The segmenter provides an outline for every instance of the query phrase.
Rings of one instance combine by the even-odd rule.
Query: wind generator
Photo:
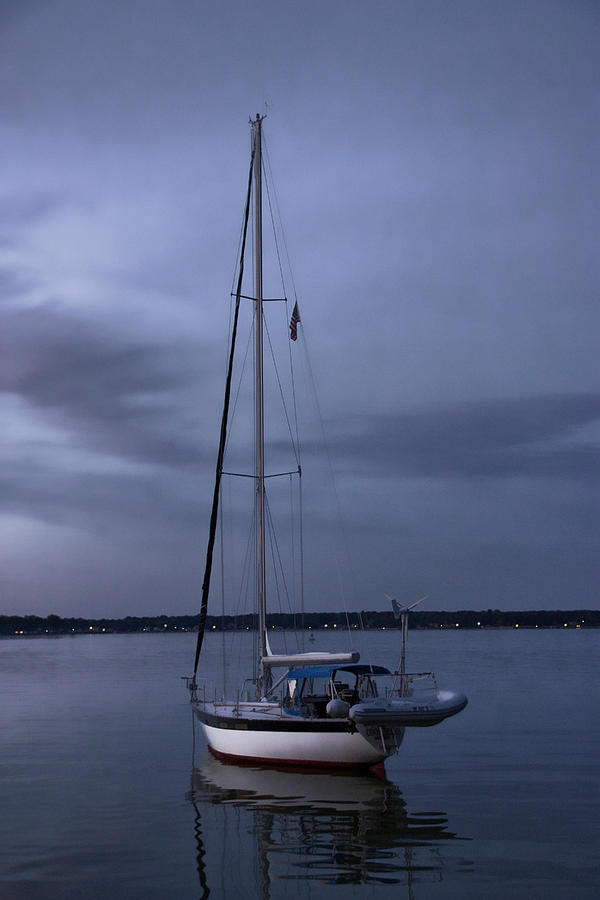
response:
[[[411,610],[427,599],[429,595],[426,595],[409,606],[401,607],[395,598],[387,594],[383,595],[391,602],[394,616],[396,620],[401,620],[402,635],[401,644],[400,675],[401,675],[400,692],[401,697],[407,696],[406,687],[406,642],[408,627],[408,617]]]

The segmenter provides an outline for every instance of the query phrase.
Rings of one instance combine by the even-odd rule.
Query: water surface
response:
[[[0,641],[2,751],[0,781],[0,895],[8,900],[73,898],[324,897],[339,889],[339,897],[476,898],[596,898],[600,891],[598,810],[600,773],[597,669],[598,635],[594,630],[410,632],[410,670],[435,668],[440,685],[464,691],[471,701],[464,713],[434,728],[409,730],[399,754],[386,763],[386,777],[310,774],[222,765],[208,754],[199,730],[194,734],[182,676],[191,671],[194,635],[98,635]],[[397,663],[398,632],[353,635],[355,645],[370,644],[376,661]],[[251,636],[244,634],[242,647],[229,656],[229,680],[251,654]],[[206,640],[205,671],[215,673],[222,644],[220,634]],[[325,645],[325,635],[318,633],[316,646]]]

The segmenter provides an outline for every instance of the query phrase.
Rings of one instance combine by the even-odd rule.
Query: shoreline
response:
[[[410,630],[483,630],[587,629],[600,627],[600,610],[564,610],[523,610],[507,611],[495,610],[475,611],[471,610],[420,612],[412,613],[409,622]],[[46,637],[88,634],[197,633],[199,616],[169,616],[127,617],[119,619],[47,616],[13,616],[1,615],[0,620],[0,637]],[[294,631],[327,632],[400,630],[400,623],[391,612],[362,611],[349,613],[305,613],[303,617],[290,614],[276,614],[268,617],[269,631]],[[257,628],[254,615],[238,616],[208,616],[205,631],[218,633],[227,632],[253,631]]]

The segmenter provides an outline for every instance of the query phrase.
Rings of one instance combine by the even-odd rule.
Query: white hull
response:
[[[316,722],[311,726],[309,721],[298,722],[296,730],[286,730],[290,717],[273,716],[273,721],[258,716],[240,719],[234,716],[227,716],[227,710],[217,705],[219,724],[210,724],[206,719],[205,708],[199,704],[193,708],[200,721],[209,746],[215,754],[235,760],[278,765],[365,768],[377,765],[396,752],[403,738],[404,729],[373,726],[361,730],[368,734],[369,740],[351,723],[334,731],[326,729],[328,723]],[[210,719],[215,719],[211,709]],[[254,730],[253,725],[261,725]]]
[[[379,753],[359,734],[337,734],[321,735],[306,733],[299,739],[297,735],[289,733],[267,732],[244,733],[212,727],[203,723],[202,727],[212,750],[221,755],[234,758],[262,762],[298,765],[323,765],[370,766],[378,764],[386,758],[386,754]]]

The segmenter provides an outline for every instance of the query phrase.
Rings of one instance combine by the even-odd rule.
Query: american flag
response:
[[[296,301],[291,317],[289,326],[290,330],[290,336],[291,340],[296,341],[297,339],[297,326],[300,321],[300,317],[298,309],[298,305]]]

